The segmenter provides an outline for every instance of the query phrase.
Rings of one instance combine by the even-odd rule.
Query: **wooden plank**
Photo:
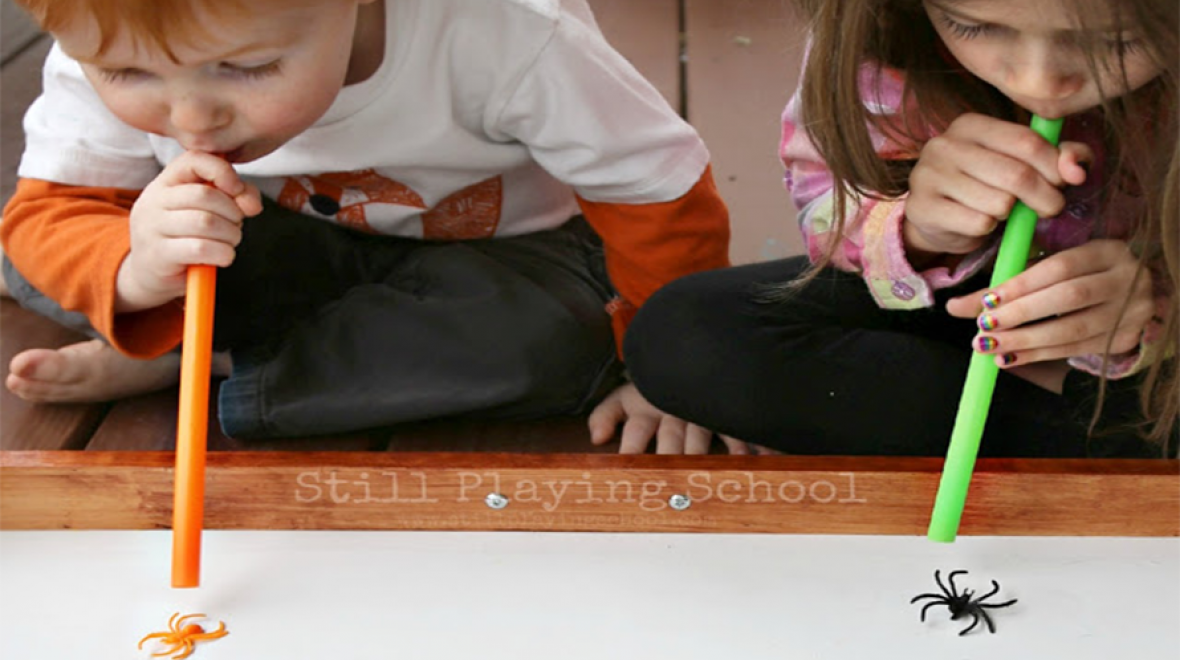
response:
[[[679,0],[589,0],[590,5],[600,28],[611,44],[621,53],[655,86],[674,108],[680,109],[680,57]]]
[[[208,455],[206,525],[210,529],[440,529],[495,530],[725,532],[924,535],[942,464],[942,460],[835,457],[693,457],[577,455],[284,453],[218,452]],[[967,535],[1064,536],[1180,536],[1180,476],[1176,460],[1050,460],[984,459],[979,462],[960,533]],[[172,498],[172,454],[165,452],[0,452],[0,529],[148,529],[169,527]],[[502,493],[510,502],[500,511],[487,506],[485,496]],[[688,509],[673,510],[669,497],[678,494],[692,498]]]
[[[6,64],[18,53],[29,44],[41,36],[40,29],[27,13],[10,0],[0,0],[0,63]]]
[[[173,451],[176,441],[178,388],[169,389],[116,402],[85,448],[89,451]],[[209,451],[362,451],[384,449],[386,442],[379,434],[362,433],[328,437],[322,436],[282,439],[246,440],[230,438],[224,435],[217,420],[217,384],[211,389],[208,447]]]
[[[0,204],[6,203],[15,189],[17,168],[25,145],[22,123],[25,111],[41,92],[41,66],[53,42],[46,36],[22,52],[0,70],[0,88],[4,89],[0,100]]]
[[[84,446],[94,428],[102,418],[107,406],[98,404],[31,404],[17,397],[5,387],[0,387],[0,450],[43,450],[78,449]],[[0,343],[0,377],[6,380],[10,362],[16,354],[31,348],[53,348],[83,340],[85,337],[22,308],[13,300],[0,297],[0,327],[4,331]]]
[[[731,256],[735,263],[751,263],[803,253],[803,248],[795,220],[795,212],[782,184],[783,168],[776,154],[781,132],[780,116],[797,82],[805,37],[804,24],[794,13],[791,3],[760,0],[686,0],[687,92],[689,121],[697,127],[712,152],[715,178],[731,212],[733,231]]]

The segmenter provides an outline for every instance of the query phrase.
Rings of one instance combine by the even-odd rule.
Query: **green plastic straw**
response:
[[[993,356],[976,352],[972,354],[928,531],[928,538],[934,541],[952,543],[956,537],[995,386],[999,369]],[[1014,206],[1006,224],[990,285],[993,289],[1024,270],[1034,235],[1037,219],[1036,212],[1019,200]],[[1032,129],[1052,144],[1058,145],[1063,119],[1047,120],[1034,115],[1031,124]]]

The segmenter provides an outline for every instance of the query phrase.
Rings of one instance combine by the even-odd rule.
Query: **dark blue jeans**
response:
[[[642,308],[628,331],[624,354],[635,385],[656,407],[709,428],[792,454],[945,456],[971,352],[970,343],[977,331],[973,320],[950,317],[943,306],[947,299],[986,287],[984,276],[937,295],[935,307],[911,312],[879,309],[860,276],[829,269],[793,297],[767,302],[768,287],[795,279],[809,266],[804,257],[691,275],[664,287]],[[1137,398],[1138,378],[1110,381],[1099,431],[1091,438],[1088,432],[1099,380],[1076,370],[1067,377],[1064,395],[1052,393],[1001,371],[980,454],[1012,457],[1161,456],[1162,450],[1141,441],[1128,425],[1141,421]]]
[[[219,271],[214,348],[232,352],[234,372],[220,387],[219,409],[222,428],[231,437],[281,437],[335,433],[446,416],[523,419],[585,412],[618,383],[621,371],[605,305],[614,294],[603,265],[601,241],[579,217],[556,230],[509,238],[440,243],[360,234],[268,204],[264,214],[247,220],[235,264]],[[94,334],[82,316],[66,312],[35,290],[6,261],[5,276],[20,303],[62,323]]]

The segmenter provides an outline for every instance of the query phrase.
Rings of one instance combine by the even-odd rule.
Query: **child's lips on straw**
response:
[[[230,163],[234,163],[240,161],[243,154],[244,149],[243,147],[239,147],[229,151],[210,152],[211,154],[220,158]]]

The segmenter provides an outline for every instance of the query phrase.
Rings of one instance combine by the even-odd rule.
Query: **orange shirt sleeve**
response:
[[[709,166],[688,193],[673,201],[644,204],[620,204],[588,201],[579,197],[578,201],[586,219],[603,239],[608,273],[619,297],[608,306],[620,356],[624,331],[639,308],[657,289],[679,277],[696,272],[729,266],[728,254],[730,233],[728,211],[717,189]]]
[[[94,328],[122,353],[137,358],[154,358],[174,348],[182,337],[183,313],[179,302],[139,312],[115,315],[116,284],[119,268],[130,249],[129,222],[130,209],[141,191],[106,188],[71,186],[35,179],[21,179],[14,195],[5,208],[0,233],[6,254],[16,268],[33,286],[67,310],[84,313]]]

